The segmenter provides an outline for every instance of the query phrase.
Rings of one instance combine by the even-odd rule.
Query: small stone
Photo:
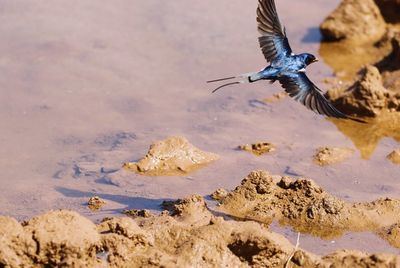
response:
[[[98,196],[94,196],[90,198],[88,202],[88,207],[93,211],[95,211],[99,209],[107,203]]]

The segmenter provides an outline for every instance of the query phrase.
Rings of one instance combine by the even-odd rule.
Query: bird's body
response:
[[[247,82],[252,83],[261,80],[267,80],[273,83],[277,80],[289,94],[293,98],[315,112],[331,117],[350,119],[349,117],[336,109],[324,96],[321,90],[315,85],[310,80],[306,75],[306,66],[319,60],[313,55],[308,53],[294,54],[289,44],[285,29],[282,27],[277,14],[274,0],[259,0],[257,11],[258,30],[261,35],[259,38],[259,44],[265,58],[269,65],[261,71],[242,75],[209,81],[207,82],[214,82],[228,80],[236,78],[242,78],[242,80],[225,84],[215,89],[213,92],[225,86]]]

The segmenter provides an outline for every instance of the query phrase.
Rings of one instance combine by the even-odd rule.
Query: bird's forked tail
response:
[[[261,79],[261,74],[258,72],[254,72],[250,73],[242,74],[241,75],[223,78],[207,81],[207,83],[211,83],[229,80],[238,79],[237,81],[233,82],[226,83],[214,89],[212,92],[213,93],[222,88],[227,86],[245,83],[251,83]]]

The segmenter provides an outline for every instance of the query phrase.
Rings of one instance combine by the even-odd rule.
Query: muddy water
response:
[[[287,97],[282,102],[265,104],[259,101],[281,90],[279,86],[262,83],[227,88],[215,94],[210,94],[210,87],[203,82],[209,79],[261,69],[265,63],[258,48],[255,18],[256,2],[230,1],[132,1],[119,1],[99,4],[95,1],[54,1],[50,3],[29,3],[2,1],[0,11],[0,32],[3,38],[0,44],[0,169],[0,214],[16,217],[21,220],[51,209],[62,208],[74,209],[96,221],[104,216],[119,215],[123,209],[140,208],[158,210],[161,200],[183,197],[193,193],[206,195],[218,188],[232,189],[253,169],[266,169],[272,173],[310,177],[327,191],[347,201],[368,201],[383,197],[400,197],[399,167],[386,160],[386,155],[400,146],[392,138],[384,138],[379,141],[368,159],[363,158],[358,147],[332,123],[310,112]],[[170,135],[182,135],[200,149],[220,154],[220,160],[193,174],[182,177],[147,177],[127,172],[110,181],[100,170],[111,172],[127,161],[136,161],[146,153],[149,145]],[[297,52],[307,51],[319,55],[318,24],[340,1],[312,0],[297,1],[277,0],[281,19],[286,25],[292,48]],[[369,251],[399,252],[373,234],[348,234],[334,243],[307,236],[302,236],[301,247],[316,253],[326,253],[338,248],[351,248]],[[354,156],[345,162],[326,167],[317,166],[311,161],[316,149],[323,146],[348,147],[358,150]],[[276,146],[276,152],[259,157],[234,149],[239,145],[258,141],[270,142]],[[309,76],[324,89],[321,80],[332,75],[333,69],[321,62],[309,68]],[[101,211],[93,213],[84,205],[93,194],[108,202]],[[283,228],[281,232],[294,242],[296,234]]]

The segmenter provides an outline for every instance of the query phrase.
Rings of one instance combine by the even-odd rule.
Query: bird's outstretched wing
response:
[[[292,52],[284,28],[282,28],[276,9],[274,0],[259,0],[259,4],[257,10],[257,14],[258,30],[262,36],[259,37],[259,43],[263,53],[265,57],[268,62],[273,63],[277,59],[281,57],[290,56]]]
[[[355,119],[348,116],[336,109],[324,96],[321,90],[314,84],[310,80],[305,73],[291,73],[291,74],[280,76],[279,81],[282,86],[289,95],[290,96],[304,105],[309,109],[317,113],[325,115],[329,117],[341,118],[355,120],[355,121],[364,122],[361,120]]]

